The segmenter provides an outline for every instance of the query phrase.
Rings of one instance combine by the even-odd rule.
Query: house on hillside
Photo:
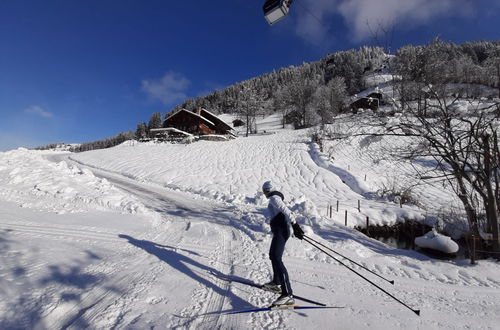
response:
[[[182,141],[193,136],[193,135],[175,128],[169,127],[171,128],[160,128],[152,129],[150,130],[150,134],[153,138],[158,140],[159,141]]]
[[[189,111],[185,109],[182,109],[172,114],[166,118],[163,124],[163,128],[173,128],[196,136],[211,135],[222,135],[235,137],[232,127],[210,112],[202,108],[198,108],[196,112]]]
[[[370,109],[374,111],[376,111],[382,103],[382,97],[383,97],[382,93],[378,92],[373,92],[367,95],[368,96],[358,98],[353,102],[352,102],[350,106],[353,112],[357,112],[360,109]]]
[[[240,127],[245,125],[245,122],[243,120],[239,119],[236,119],[232,121],[233,125],[233,127]]]

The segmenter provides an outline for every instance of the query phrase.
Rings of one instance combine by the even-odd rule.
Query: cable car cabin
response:
[[[289,7],[293,0],[266,0],[263,7],[265,18],[270,25],[275,23],[287,15],[289,10]]]

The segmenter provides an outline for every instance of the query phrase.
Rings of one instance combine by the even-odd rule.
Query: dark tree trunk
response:
[[[490,145],[490,135],[483,135],[482,139],[484,151],[484,159],[485,181],[485,186],[487,193],[486,213],[487,215],[488,223],[491,229],[493,236],[493,250],[496,252],[500,252],[500,248],[499,235],[497,198],[499,197],[495,196],[493,185],[493,175],[494,171],[492,167],[492,155]]]

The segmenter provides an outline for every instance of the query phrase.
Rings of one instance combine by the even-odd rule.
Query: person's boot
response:
[[[275,307],[284,306],[289,306],[294,304],[295,302],[293,295],[284,295],[282,294],[276,301],[272,303],[272,306],[277,306]]]
[[[279,285],[271,281],[272,282],[267,283],[262,285],[262,289],[272,292],[276,292],[277,293],[281,292],[281,289]]]

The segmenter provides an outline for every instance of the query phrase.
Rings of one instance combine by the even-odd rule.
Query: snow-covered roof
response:
[[[192,134],[186,132],[172,127],[168,127],[170,128],[158,128],[152,129],[149,131],[154,132],[171,132],[183,134],[187,136],[192,136]]]
[[[232,127],[221,119],[216,115],[209,111],[204,108],[201,108],[201,110],[207,113],[212,116],[218,120],[223,124],[226,125],[229,130],[233,130],[233,127]]]
[[[178,111],[171,115],[165,119],[167,121],[173,117],[179,114],[179,113],[186,112],[191,115],[201,118],[204,121],[210,124],[215,126],[215,124],[213,122],[198,114],[187,110],[186,109],[182,109]]]
[[[200,109],[215,117],[218,117],[216,115],[204,108]]]

